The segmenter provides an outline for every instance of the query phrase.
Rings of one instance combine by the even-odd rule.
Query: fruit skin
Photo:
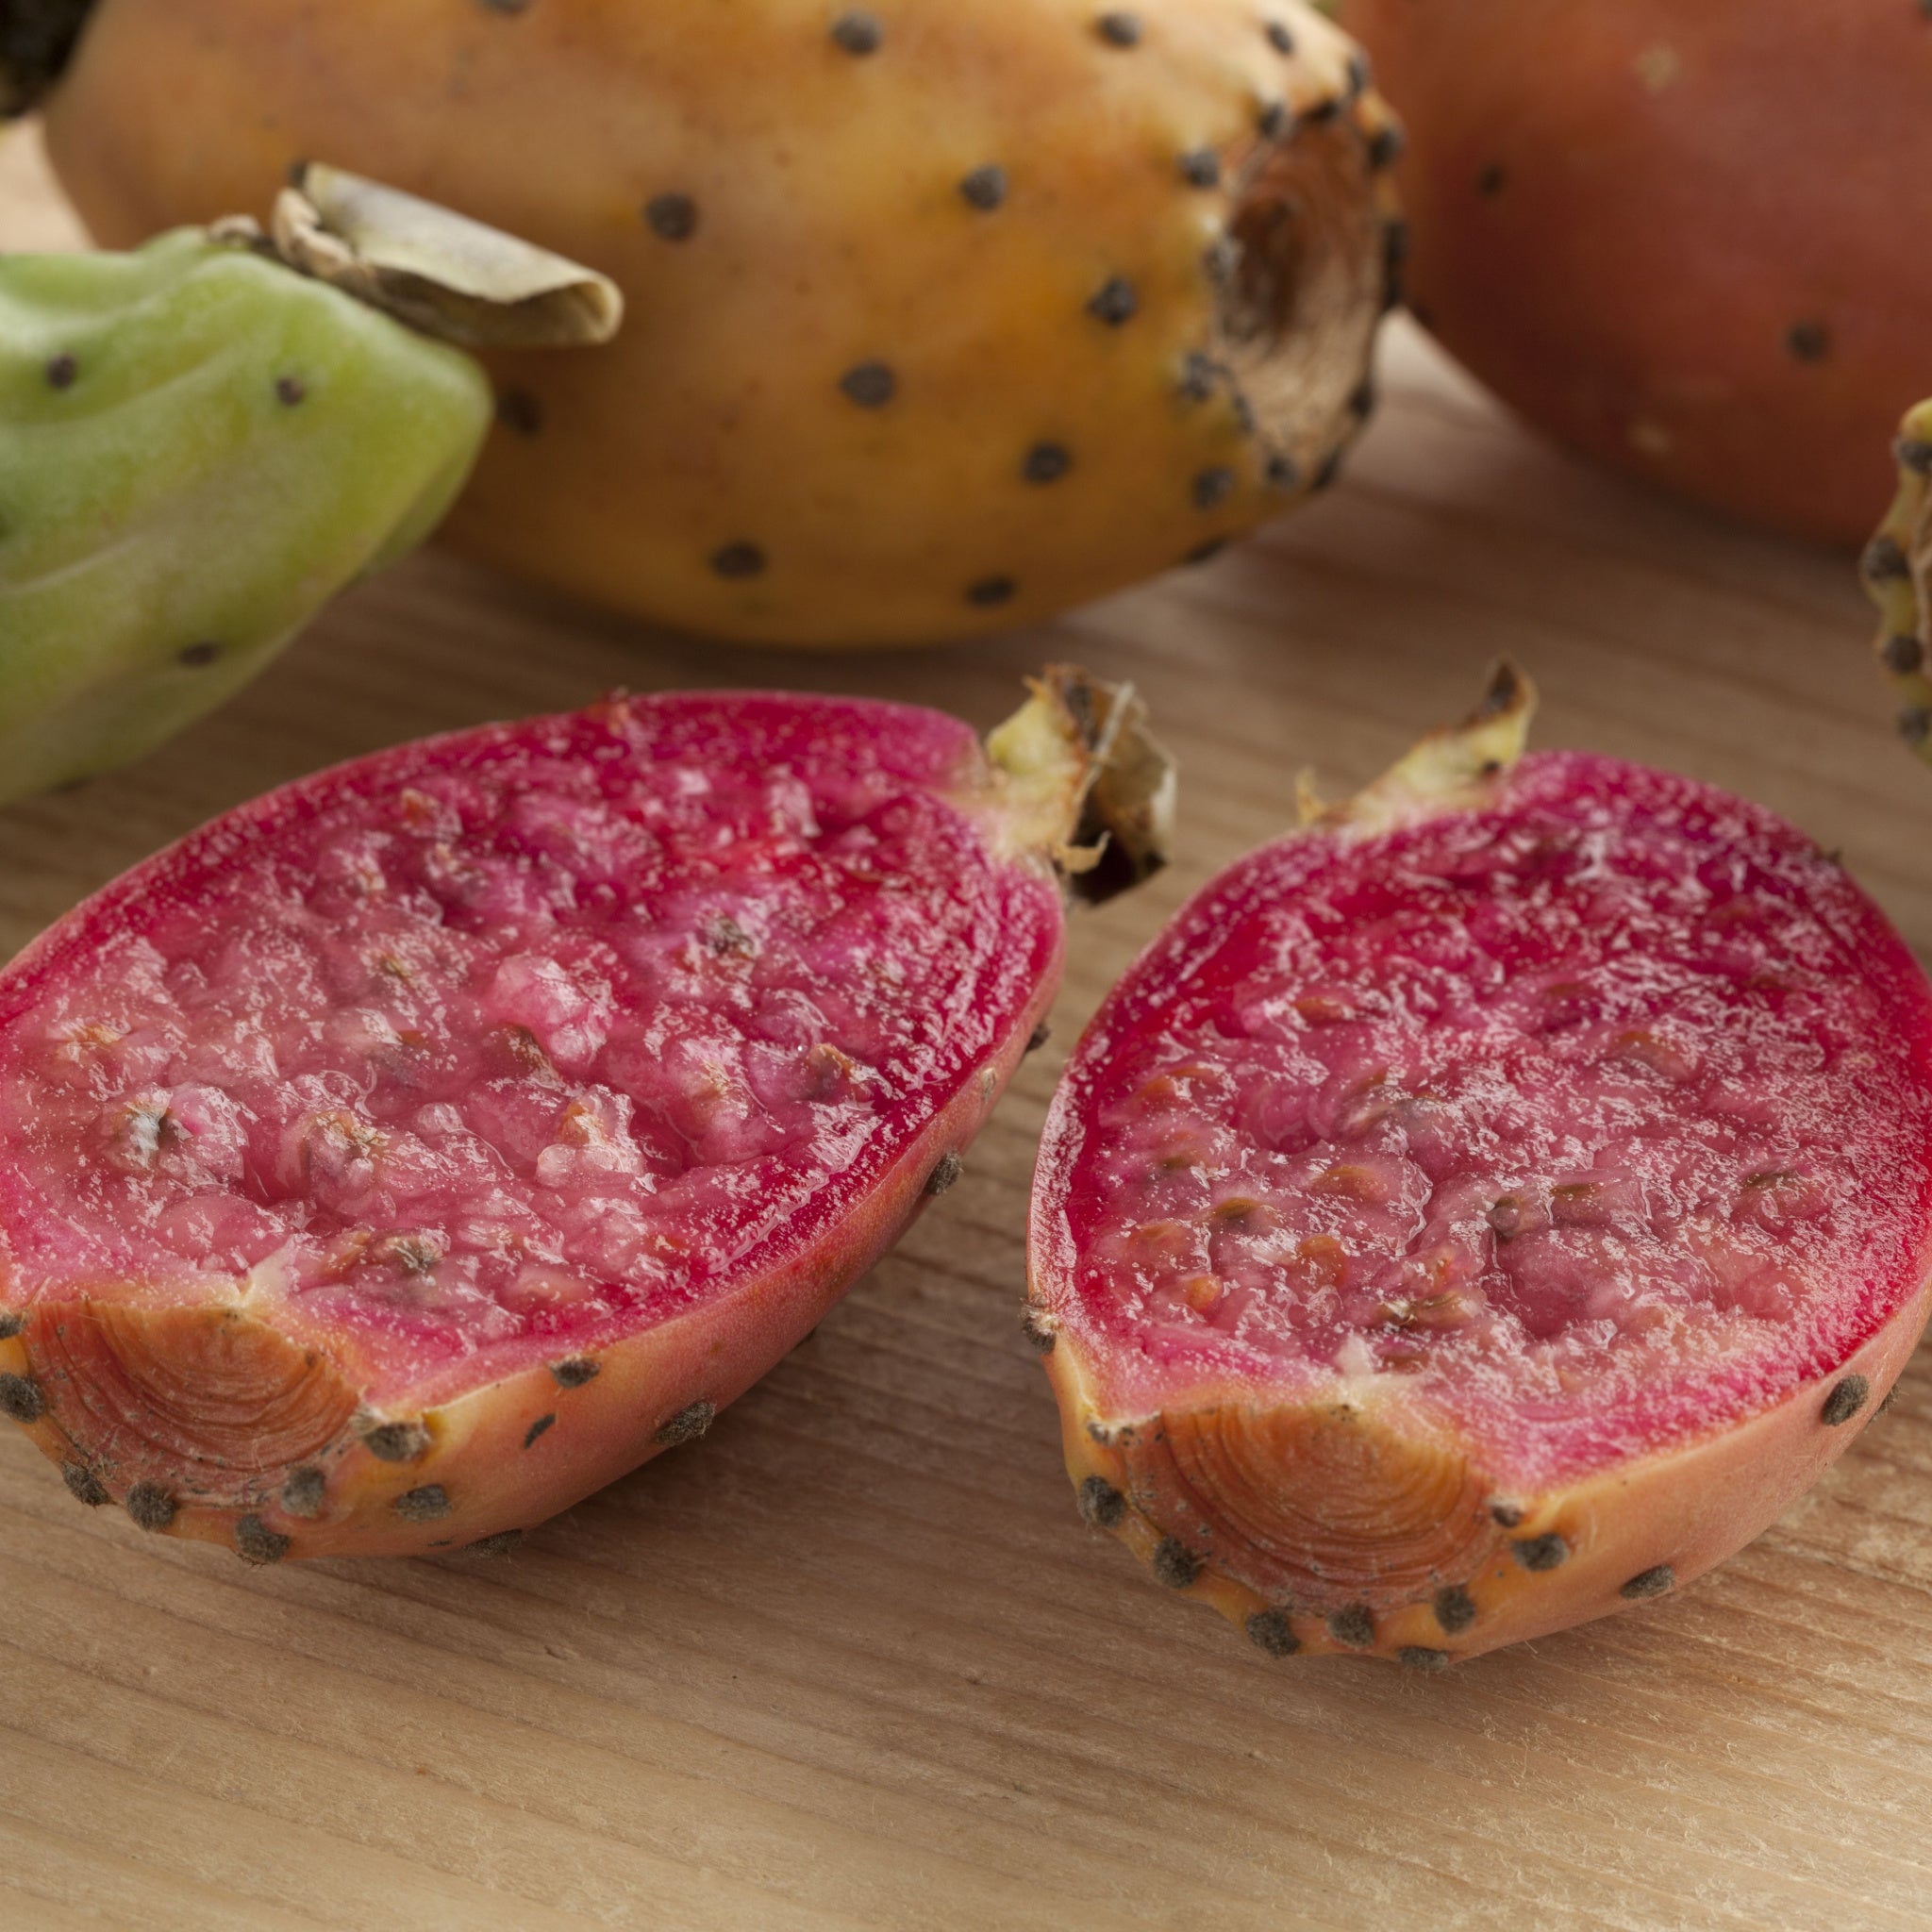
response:
[[[127,255],[0,257],[0,802],[84,778],[140,757],[244,685],[343,586],[412,550],[434,527],[468,474],[491,421],[491,394],[477,364],[344,296],[254,255],[183,229]]]
[[[404,1555],[497,1541],[543,1519],[656,1453],[702,1434],[715,1414],[806,1335],[945,1180],[1012,1074],[1057,987],[1062,945],[1059,878],[1089,875],[1096,779],[1152,756],[1131,694],[1056,671],[983,754],[964,725],[913,708],[748,692],[608,701],[590,712],[429,740],[344,765],[243,805],[137,868],[66,916],[0,974],[0,1053],[13,1068],[0,1104],[0,1410],[26,1428],[83,1502],[121,1501],[142,1527],[226,1544],[251,1562],[339,1554]],[[910,777],[975,827],[983,874],[1005,881],[1014,924],[983,975],[1012,1007],[991,1042],[883,1165],[844,1186],[834,1218],[814,1204],[759,1247],[766,1258],[698,1291],[689,1308],[581,1347],[553,1328],[513,1341],[508,1354],[448,1355],[390,1373],[371,1344],[273,1285],[274,1264],[239,1274],[212,1255],[191,1266],[103,1279],[99,1262],[47,1263],[64,1237],[23,1223],[37,1153],[24,1074],[63,989],[89,972],[101,948],[143,936],[175,905],[213,893],[257,853],[277,852],[329,811],[377,827],[391,805],[418,809],[413,786],[569,747],[602,770],[625,744],[648,748],[679,732],[727,773],[734,732],[747,744],[832,745]],[[1141,872],[1161,862],[1163,809],[1145,788],[1116,802],[1142,832]],[[246,924],[209,910],[210,943],[232,944]],[[1008,984],[1039,947],[1037,972],[1014,992]]]
[[[1622,1609],[1681,1587],[1757,1537],[1851,1444],[1904,1370],[1932,1313],[1932,1280],[1917,1274],[1889,1315],[1830,1368],[1730,1424],[1540,1486],[1504,1486],[1487,1471],[1484,1446],[1383,1374],[1366,1394],[1333,1388],[1271,1396],[1243,1375],[1191,1371],[1166,1402],[1153,1400],[1160,1371],[1094,1337],[1083,1321],[1062,1208],[1079,1134],[1076,1108],[1084,1063],[1110,1048],[1110,1014],[1163,944],[1158,940],[1093,1019],[1049,1113],[1034,1188],[1025,1334],[1041,1352],[1061,1412],[1064,1457],[1084,1517],[1124,1541],[1163,1584],[1213,1606],[1267,1654],[1367,1654],[1425,1671]],[[1459,729],[1432,736],[1353,803],[1324,814],[1307,807],[1304,837],[1346,841],[1491,800],[1520,756],[1532,700],[1526,686],[1506,666],[1482,709]],[[1932,1035],[1932,1002],[1905,947],[1874,915],[1859,941],[1919,991],[1917,1057],[1924,1062]],[[1169,930],[1187,931],[1187,908]]]
[[[1884,503],[1883,436],[1924,385],[1924,338],[1932,308],[1932,261],[1898,244],[1893,209],[1910,204],[1932,157],[1924,103],[1932,90],[1932,31],[1911,1],[1629,0],[1611,8],[1546,0],[1345,0],[1341,21],[1366,44],[1410,135],[1400,182],[1414,223],[1413,293],[1418,313],[1454,354],[1532,422],[1592,458],[1782,532],[1856,544]]]
[[[1901,736],[1922,759],[1932,763],[1932,677],[1927,675],[1928,605],[1924,587],[1932,560],[1932,401],[1921,402],[1906,413],[1892,445],[1898,478],[1897,491],[1884,521],[1863,553],[1860,571],[1869,595],[1882,613],[1875,651],[1880,664],[1902,700],[1897,721]]]
[[[495,358],[503,418],[449,534],[471,553],[648,618],[723,637],[826,646],[941,640],[1029,622],[1177,563],[1274,515],[1326,477],[1368,410],[1371,341],[1401,250],[1387,167],[1395,138],[1349,42],[1297,0],[1146,0],[1131,44],[1108,39],[1090,0],[879,0],[875,40],[831,31],[845,10],[790,0],[503,7],[441,1],[103,0],[47,115],[49,152],[90,227],[110,242],[263,201],[294,160],[319,157],[426,195],[606,271],[626,291],[632,316],[621,340],[593,358]],[[1284,329],[1261,238],[1291,201],[1278,266],[1302,291]],[[1208,259],[1234,225],[1255,246],[1224,287]]]

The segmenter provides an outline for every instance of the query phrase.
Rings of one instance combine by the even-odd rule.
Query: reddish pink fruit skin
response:
[[[928,711],[857,701],[705,693],[633,701],[415,744],[341,767],[243,806],[118,880],[61,921],[0,974],[0,1397],[89,1500],[122,1499],[145,1524],[230,1544],[249,1557],[417,1554],[529,1527],[674,1441],[687,1440],[809,1331],[920,1208],[938,1166],[968,1144],[1012,1072],[1058,984],[1062,941],[1059,888],[1041,857],[1005,850],[995,783],[967,727]],[[303,943],[360,932],[365,908],[325,896],[308,862],[365,824],[393,834],[368,930],[422,938],[379,902],[422,893],[424,853],[455,876],[440,846],[407,837],[427,800],[459,805],[488,780],[499,804],[447,841],[471,871],[503,858],[506,892],[554,874],[509,816],[569,793],[576,774],[614,819],[658,824],[671,857],[646,889],[627,875],[500,947],[565,947],[573,932],[636,942],[650,972],[738,973],[747,937],[732,926],[717,964],[699,941],[665,952],[707,888],[749,894],[732,904],[778,908],[741,972],[784,974],[815,945],[831,949],[822,1005],[844,979],[858,987],[850,1024],[877,1024],[876,1102],[838,1115],[856,1156],[828,1157],[816,1099],[792,1109],[810,1128],[761,1169],[786,1212],[708,1271],[702,1243],[731,1239],[731,1215],[697,1226],[691,1267],[632,1296],[619,1281],[561,1306],[521,1302],[457,1239],[436,1265],[469,1264],[484,1317],[458,1352],[435,1313],[412,1312],[408,1275],[371,1274],[361,1303],[325,1267],[331,1232],[308,1140],[293,1181],[253,1152],[221,1188],[191,1169],[193,1197],[293,1216],[288,1293],[258,1293],[257,1274],[159,1242],[177,1192],[157,1159],[194,1126],[151,1135],[131,1180],[66,1113],[48,1070],[86,1082],[82,1105],[118,1101],[114,1074],[83,1059],[127,1049],[48,1034],[49,1018],[87,1008],[104,952],[132,936],[192,947],[197,923],[175,914],[279,881],[278,917],[322,907]],[[655,761],[738,784],[751,814],[731,837],[724,884],[705,871],[710,822],[663,831],[686,776],[659,784],[652,819],[626,788]],[[433,959],[409,985],[475,1024],[465,988],[496,997],[496,931],[486,921],[470,934],[486,952],[442,980]],[[656,1008],[627,1008],[618,984],[601,1058],[531,1077],[576,1102],[629,1028],[649,1044]],[[278,1066],[343,1071],[334,1036],[271,1009]],[[473,1108],[463,1071],[481,1045],[456,1024],[422,1049],[450,1084],[425,1112]],[[358,1062],[363,1117],[408,1141],[396,1081]],[[208,917],[206,950],[180,969],[211,979],[259,898]],[[626,1063],[640,1109],[680,1099],[642,1047]],[[282,1104],[290,1080],[235,1075],[228,1090],[262,1111]],[[534,815],[545,840],[606,822],[546,807]],[[932,875],[887,875],[893,837],[933,860]],[[460,891],[421,925],[439,944],[460,925]],[[924,986],[950,989],[953,1010],[910,1012],[905,1003]],[[786,842],[756,815],[774,783],[776,818],[806,826]],[[726,1177],[695,1157],[658,1184]],[[891,935],[908,920],[924,938],[924,960]],[[506,1175],[540,1205],[554,1199],[506,1160]],[[783,1197],[792,1146],[814,1167]],[[782,914],[801,905],[805,937],[793,939]],[[459,1226],[467,1193],[436,1224]],[[746,994],[726,1015],[767,1010]]]
[[[1931,155],[1932,33],[1911,0],[1622,0],[1610,7],[1555,0],[1346,0],[1341,21],[1365,45],[1410,138],[1399,183],[1414,227],[1410,286],[1418,311],[1452,352],[1530,420],[1591,458],[1776,529],[1854,544],[1870,533],[1892,483],[1884,451],[1899,416],[1924,391],[1932,261],[1900,240],[1900,209],[1914,207]]]
[[[1269,1650],[1368,1652],[1427,1667],[1579,1623],[1689,1581],[1756,1536],[1848,1445],[1891,1387],[1926,1324],[1932,1248],[1932,991],[1901,940],[1839,867],[1773,815],[1692,782],[1576,754],[1524,758],[1488,807],[1382,834],[1319,828],[1249,855],[1199,893],[1115,988],[1076,1049],[1048,1121],[1033,1195],[1029,1321],[1061,1406],[1067,1462],[1090,1519],[1116,1532],[1171,1585],[1212,1603]],[[1564,1107],[1574,1069],[1634,1133],[1606,1170],[1644,1159],[1648,1128],[1678,1153],[1644,1177],[1643,1208],[1604,1241],[1636,1279],[1674,1260],[1699,1212],[1655,1206],[1660,1171],[1702,1201],[1727,1160],[1741,1169],[1769,1142],[1794,1145],[1822,1177],[1776,1239],[1810,1293],[1784,1327],[1738,1329],[1757,1350],[1675,1372],[1667,1349],[1634,1389],[1582,1382],[1559,1403],[1524,1404],[1467,1353],[1496,1308],[1561,1337],[1561,1243],[1596,1231],[1551,1226],[1508,1261],[1479,1213],[1463,1269],[1429,1212],[1358,1177],[1422,1167],[1437,1200],[1485,1171],[1547,1163],[1569,1121],[1508,1124],[1524,1091]],[[1306,1308],[1324,1283],[1373,1305],[1390,1290],[1358,1257],[1419,1251],[1425,1227],[1447,1286],[1474,1314],[1356,1313],[1314,1345],[1241,1314],[1241,1296],[1304,1265],[1281,1245],[1334,1208],[1339,1174],[1344,1270],[1305,1278],[1286,1300]],[[1158,1105],[1201,1138],[1173,1069],[1224,1096],[1226,1140],[1164,1176],[1146,1162],[1130,1105],[1162,1080]],[[1430,1107],[1399,1130],[1327,1121],[1338,1066],[1386,1062],[1391,1091]],[[1213,1276],[1187,1279],[1192,1193],[1274,1216],[1257,1269],[1208,1217]],[[1574,984],[1586,1016],[1482,1029],[1538,986]],[[1257,1109],[1254,1041],[1279,1024],[1283,1063],[1306,1069]],[[1106,1261],[1137,1219],[1188,1259]],[[1339,1373],[1328,1351],[1344,1332],[1379,1355],[1377,1374]],[[1487,955],[1497,970],[1466,1013],[1442,996],[1458,974],[1479,980]],[[1735,1307],[1775,1316],[1774,1286],[1740,1278]],[[1382,921],[1410,963],[1375,981]],[[1751,1176],[1738,1199],[1735,1254],[1752,1250]],[[1725,1083],[1745,1127],[1706,1116],[1707,1094]],[[1483,869],[1515,839],[1512,884],[1484,883]],[[1691,1010],[1722,1022],[1702,1042],[1673,1028]],[[1167,1282],[1205,1280],[1192,1318]],[[1582,1138],[1572,1158],[1585,1172],[1605,1149]],[[1319,1179],[1270,1184],[1304,1158]],[[1387,998],[1377,1019],[1357,1020],[1350,1003]],[[1737,1066],[1759,1069],[1759,1112]]]

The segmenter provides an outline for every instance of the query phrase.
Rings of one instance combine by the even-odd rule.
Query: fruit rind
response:
[[[1921,759],[1932,764],[1932,675],[1928,675],[1927,653],[1932,650],[1932,604],[1927,595],[1928,575],[1932,575],[1932,399],[1906,412],[1893,445],[1899,484],[1887,516],[1862,556],[1860,575],[1882,617],[1874,652],[1900,702],[1896,724],[1905,742]]]

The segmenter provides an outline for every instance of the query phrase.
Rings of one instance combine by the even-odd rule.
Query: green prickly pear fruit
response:
[[[472,358],[261,253],[182,229],[130,254],[0,257],[0,803],[87,777],[138,758],[235,692],[349,581],[405,554],[432,530],[468,474],[492,415],[490,385]]]

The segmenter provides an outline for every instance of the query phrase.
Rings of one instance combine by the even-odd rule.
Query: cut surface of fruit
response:
[[[758,694],[613,699],[590,710],[407,746],[290,787],[208,825],[81,907],[0,977],[0,1297],[57,1449],[116,1491],[153,1478],[236,1508],[352,1442],[413,1474],[464,1399],[508,1402],[521,1434],[602,1374],[611,1351],[679,1333],[700,1341],[691,1361],[641,1369],[651,1394],[640,1414],[606,1417],[608,1477],[695,1403],[715,1410],[801,1336],[911,1213],[934,1167],[964,1145],[1017,1060],[1058,980],[1063,920],[1054,845],[1069,841],[1091,775],[1061,687],[1035,697],[1032,764],[1018,776],[990,760],[965,724],[911,707]],[[466,1538],[539,1519],[491,1510],[463,1519]],[[460,1470],[438,1469],[443,1518],[465,1502]],[[358,1522],[352,1482],[341,1508],[374,1548],[387,1524]]]
[[[1032,1327],[1049,1340],[1076,1476],[1096,1475],[1193,1564],[1243,1587],[1223,1607],[1385,1612],[1471,1584],[1492,1552],[1533,1574],[1539,1538],[1553,1571],[1592,1540],[1622,1535],[1613,1499],[1574,1523],[1564,1498],[1606,1474],[1706,1443],[1832,1375],[1895,1322],[1921,1323],[1932,1223],[1932,994],[1903,943],[1838,864],[1766,811],[1690,780],[1578,752],[1478,763],[1474,791],[1437,807],[1410,785],[1247,857],[1205,889],[1129,973],[1082,1041],[1051,1117],[1035,1199]],[[1703,1566],[1688,1549],[1662,1550],[1681,1577]]]

